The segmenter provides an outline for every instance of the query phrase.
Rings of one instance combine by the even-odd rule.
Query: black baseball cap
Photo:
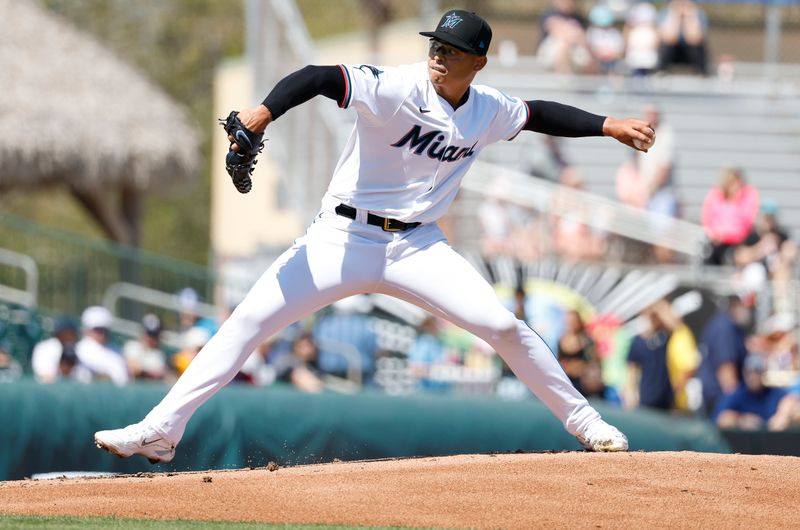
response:
[[[420,35],[436,39],[472,54],[483,56],[487,54],[492,36],[491,28],[485,20],[473,12],[462,10],[450,10],[442,17],[435,31],[429,32],[420,32]]]

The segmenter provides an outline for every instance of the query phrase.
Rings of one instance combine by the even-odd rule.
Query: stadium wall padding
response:
[[[260,388],[230,385],[208,401],[192,418],[173,462],[152,467],[142,456],[123,460],[95,448],[92,434],[97,430],[121,427],[139,420],[166,394],[168,386],[140,383],[122,388],[103,383],[88,385],[67,382],[48,385],[25,381],[0,386],[0,480],[21,479],[39,473],[75,471],[103,471],[123,473],[261,467],[274,460],[281,466],[357,459],[522,451],[579,450],[578,444],[540,402],[532,400],[510,402],[495,399],[431,395],[396,397],[370,392],[354,395],[327,393],[317,395],[305,394],[286,387]],[[650,412],[626,412],[597,405],[606,418],[629,435],[632,450],[689,450],[711,452],[729,452],[729,447],[716,430],[703,421]]]

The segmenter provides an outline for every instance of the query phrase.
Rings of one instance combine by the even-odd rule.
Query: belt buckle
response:
[[[383,226],[383,230],[387,232],[396,232],[402,230],[399,228],[392,228],[390,223],[394,220],[388,218],[384,218]]]

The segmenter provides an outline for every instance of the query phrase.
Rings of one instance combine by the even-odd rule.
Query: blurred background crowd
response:
[[[679,415],[703,417],[723,428],[783,430],[800,423],[799,298],[797,238],[800,233],[800,189],[795,185],[800,137],[800,73],[793,64],[800,18],[791,2],[597,1],[560,0],[530,2],[471,0],[458,4],[480,11],[496,27],[489,67],[478,80],[529,99],[556,99],[604,114],[642,115],[657,130],[657,143],[645,154],[596,142],[529,135],[485,153],[489,165],[477,167],[443,226],[451,241],[495,287],[499,297],[546,340],[574,385],[589,398],[625,409],[645,407]],[[170,384],[188,367],[263,268],[299,232],[316,208],[340,144],[351,123],[311,104],[280,122],[258,171],[252,208],[231,190],[220,159],[224,142],[211,124],[221,109],[258,101],[276,79],[309,61],[306,50],[316,46],[315,62],[393,60],[409,50],[408,40],[454,2],[339,1],[348,21],[332,25],[330,2],[180,2],[0,0],[0,13],[21,17],[54,38],[91,43],[86,62],[128,88],[121,97],[137,98],[119,105],[140,108],[143,121],[172,111],[190,139],[184,147],[153,153],[169,142],[167,133],[140,133],[142,124],[109,110],[109,128],[120,125],[120,142],[78,138],[108,152],[101,161],[68,143],[69,121],[59,122],[47,163],[25,164],[29,146],[0,146],[0,383],[32,377],[40,383],[109,381],[120,386],[142,382]],[[400,395],[423,393],[534,399],[487,344],[458,328],[399,301],[367,295],[345,299],[264,340],[243,366],[236,383],[255,386],[286,385],[308,393],[372,391]],[[0,41],[0,66],[20,69],[0,86],[12,96],[37,62],[10,60],[11,41]],[[146,82],[128,81],[129,70],[103,61],[130,62],[145,73]],[[156,196],[157,187],[171,180],[177,190]],[[80,89],[62,78],[56,84],[66,93]],[[763,56],[754,58],[751,43],[763,40]],[[308,119],[322,124],[308,133]]]

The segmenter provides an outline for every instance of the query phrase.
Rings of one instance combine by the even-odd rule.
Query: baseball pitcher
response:
[[[308,66],[283,78],[258,107],[232,113],[223,123],[232,145],[225,164],[238,190],[245,193],[251,189],[250,175],[266,127],[291,109],[320,94],[357,113],[357,121],[337,165],[319,211],[304,236],[271,265],[163,399],[141,422],[121,429],[96,432],[96,446],[123,457],[140,454],[154,462],[170,462],[193,412],[232,379],[257,345],[286,326],[339,299],[361,293],[381,293],[404,299],[481,337],[499,353],[521,381],[528,386],[585,448],[595,451],[624,451],[629,447],[625,435],[604,421],[569,381],[543,339],[502,305],[489,284],[449,245],[436,223],[455,197],[465,173],[481,151],[494,142],[510,140],[525,130],[566,137],[609,136],[633,148],[652,144],[654,132],[646,121],[598,116],[572,107],[547,101],[526,101],[473,82],[477,73],[485,67],[492,34],[488,23],[473,12],[452,9],[443,16],[434,31],[420,33],[431,40],[427,61],[400,67],[362,65]]]

